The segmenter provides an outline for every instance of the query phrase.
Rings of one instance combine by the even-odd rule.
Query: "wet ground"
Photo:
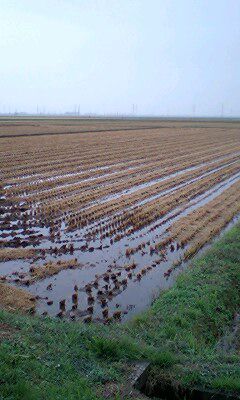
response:
[[[37,313],[41,315],[47,315],[86,321],[107,322],[114,320],[125,321],[148,307],[161,291],[171,286],[180,272],[186,267],[186,263],[181,262],[182,254],[188,247],[182,248],[174,242],[168,244],[158,251],[154,250],[154,245],[166,237],[167,229],[177,220],[209,202],[240,179],[240,171],[230,177],[214,185],[210,189],[199,195],[192,198],[185,205],[173,207],[171,211],[151,224],[117,241],[113,241],[111,236],[103,238],[101,232],[91,235],[92,231],[99,223],[94,223],[82,228],[69,231],[66,223],[62,220],[57,224],[55,232],[53,226],[48,226],[35,219],[31,209],[26,209],[24,201],[19,203],[17,207],[8,202],[6,198],[2,198],[1,217],[1,242],[13,248],[19,247],[36,249],[40,252],[33,259],[13,260],[0,263],[0,275],[13,285],[20,285],[37,296]],[[27,280],[29,273],[29,268],[40,266],[50,261],[54,262],[77,259],[78,267],[70,269],[65,269],[57,274],[29,284]],[[224,168],[225,164],[184,183],[159,193],[153,197],[159,198],[179,189]],[[109,216],[99,222],[103,229],[108,224]],[[151,197],[146,200],[140,201],[134,205],[133,209],[150,201]],[[226,229],[238,220],[237,216]],[[193,166],[187,170],[194,170],[200,167]],[[120,196],[127,193],[126,191],[114,196]],[[129,249],[135,249],[134,253],[128,252]],[[129,188],[131,194],[136,188]],[[177,176],[181,171],[170,176]],[[179,266],[172,270],[173,265]],[[234,161],[226,165],[237,163]],[[104,203],[105,199],[99,201]]]
[[[0,205],[0,256],[0,279],[4,282],[23,288],[37,297],[36,312],[41,315],[96,322],[125,321],[148,307],[161,291],[173,285],[177,276],[188,264],[182,261],[192,243],[178,243],[176,238],[169,241],[169,232],[174,223],[181,223],[181,219],[200,209],[232,188],[240,181],[240,168],[239,121],[188,121],[140,120],[115,120],[47,119],[43,120],[1,120],[0,125],[0,162],[1,166]],[[239,220],[237,214],[225,229]]]

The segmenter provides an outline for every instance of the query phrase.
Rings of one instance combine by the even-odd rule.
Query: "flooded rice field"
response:
[[[173,284],[177,275],[185,268],[193,256],[206,247],[225,230],[240,218],[240,123],[233,121],[182,121],[144,120],[92,121],[70,120],[36,120],[33,127],[32,122],[15,121],[14,126],[0,121],[1,184],[0,189],[0,282],[7,288],[21,288],[30,295],[34,312],[41,315],[78,320],[108,323],[115,321],[125,321],[148,307],[160,292]],[[0,294],[0,307],[5,307],[4,298]],[[21,292],[16,291],[16,309]]]

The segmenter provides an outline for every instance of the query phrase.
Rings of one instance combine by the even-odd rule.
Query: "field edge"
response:
[[[239,342],[236,348],[231,342],[231,331],[235,314],[239,312],[240,296],[240,224],[238,223],[217,242],[201,257],[192,261],[191,267],[180,275],[172,288],[161,294],[148,311],[137,316],[129,323],[122,325],[118,324],[107,326],[59,321],[48,318],[31,317],[0,311],[0,399],[63,399],[105,399],[105,388],[111,382],[116,383],[118,390],[114,385],[114,393],[108,392],[109,398],[132,398],[123,394],[126,377],[131,373],[131,362],[147,358],[152,362],[151,372],[148,379],[148,384],[153,387],[155,382],[163,378],[175,386],[182,385],[186,387],[199,386],[233,394],[240,398],[240,365]],[[230,342],[228,351],[221,345],[223,338],[229,338]]]

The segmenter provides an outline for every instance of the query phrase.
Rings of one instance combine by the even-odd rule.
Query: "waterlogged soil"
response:
[[[117,121],[112,132],[108,132],[109,123],[92,124],[87,135],[78,133],[86,130],[84,125],[80,128],[73,121],[67,141],[63,134],[68,129],[65,123],[36,123],[35,129],[31,124],[26,129],[21,125],[4,125],[2,143],[6,150],[0,150],[4,160],[2,164],[4,183],[0,188],[0,283],[23,289],[36,298],[36,313],[74,320],[102,322],[125,321],[148,307],[161,291],[173,285],[177,275],[187,266],[183,256],[192,243],[181,244],[174,240],[169,240],[169,230],[172,225],[226,192],[240,181],[238,127],[233,124],[223,125],[202,122],[205,128],[194,122],[174,123],[171,128],[163,122],[147,122],[153,129],[144,131],[145,122],[124,123]],[[172,196],[172,203],[163,214],[157,205]],[[133,216],[138,215],[145,217],[145,206],[147,217],[137,225]],[[223,229],[227,229],[239,219],[237,214]],[[193,152],[187,154],[186,142]],[[133,128],[131,133],[126,130],[128,126]],[[178,192],[181,197],[182,201],[178,203]],[[171,160],[175,153],[176,163]],[[126,216],[128,220],[124,226]]]
[[[101,239],[98,234],[93,238],[88,238],[89,227],[70,232],[66,231],[64,223],[62,223],[60,233],[50,241],[49,227],[17,229],[17,221],[11,224],[11,230],[15,231],[18,238],[27,243],[26,248],[36,249],[36,256],[29,260],[11,260],[0,264],[0,275],[12,284],[23,287],[37,297],[36,312],[41,315],[57,316],[74,320],[105,322],[116,320],[126,321],[134,315],[147,308],[163,289],[169,288],[174,282],[177,276],[187,264],[181,260],[187,247],[181,248],[174,242],[168,244],[158,251],[153,249],[154,244],[165,238],[168,229],[172,223],[196,209],[202,206],[220,194],[234,183],[240,179],[240,174],[236,174],[230,178],[217,184],[182,207],[176,207],[171,212],[150,225],[127,237],[112,243],[109,238]],[[30,268],[44,265],[50,261],[54,263],[72,259],[78,260],[78,267],[65,269],[54,275],[29,283],[27,277],[31,277]],[[3,240],[14,240],[9,229],[2,230],[2,235],[9,234]],[[131,248],[136,248],[140,247],[134,254],[126,255],[126,249]],[[232,225],[238,218],[237,216],[228,226]],[[177,268],[171,267],[177,264]],[[73,244],[71,249],[69,243]]]

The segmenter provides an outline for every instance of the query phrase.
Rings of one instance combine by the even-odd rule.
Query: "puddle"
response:
[[[80,268],[65,270],[56,275],[30,285],[26,289],[44,299],[39,299],[37,311],[40,314],[47,312],[52,316],[58,315],[60,309],[59,304],[61,300],[66,300],[66,316],[70,318],[70,312],[76,301],[72,296],[77,292],[77,308],[73,313],[76,319],[83,319],[90,314],[94,320],[102,322],[108,310],[108,317],[112,317],[117,312],[121,312],[121,320],[125,321],[129,319],[135,314],[140,312],[147,308],[163,289],[171,287],[175,281],[177,275],[186,267],[187,263],[183,263],[180,267],[176,269],[167,277],[166,273],[173,263],[179,260],[186,248],[176,250],[176,244],[174,244],[175,250],[171,252],[169,248],[164,256],[149,252],[149,247],[129,257],[125,253],[126,247],[129,243],[127,237],[119,243],[114,243],[111,247],[91,252],[74,251],[74,255],[84,266]],[[16,269],[25,272],[29,267],[29,262],[24,260],[1,263],[0,274],[7,274],[11,276]],[[163,233],[172,222],[168,221],[165,225],[163,224],[149,239],[152,245]],[[61,254],[61,260],[67,260],[73,257],[69,254]],[[47,260],[57,260],[59,257],[47,255]],[[91,284],[91,293],[86,293],[85,286]],[[238,219],[237,216],[225,230],[229,229]],[[44,260],[38,260],[33,265],[41,265]],[[133,263],[137,266],[133,269],[129,268]],[[141,238],[133,242],[135,246]],[[92,284],[97,281],[97,288]],[[47,289],[51,283],[52,290]],[[136,278],[140,272],[140,279]],[[115,274],[114,281],[111,274]],[[188,210],[184,210],[185,216]],[[106,271],[109,276],[107,280]],[[49,301],[54,303],[48,305]],[[75,285],[78,289],[74,290]],[[98,295],[99,291],[103,292]]]
[[[167,231],[171,224],[212,200],[240,179],[240,172],[236,173],[224,180],[224,175],[220,176],[221,181],[213,181],[213,186],[206,190],[197,194],[191,194],[181,206],[173,205],[171,211],[141,229],[135,229],[134,233],[129,233],[130,225],[124,230],[116,222],[116,233],[109,234],[108,224],[113,223],[115,217],[123,215],[126,211],[134,213],[137,208],[161,197],[166,196],[229,166],[233,165],[239,160],[233,160],[168,189],[159,192],[126,208],[93,222],[88,221],[87,226],[70,231],[68,223],[68,213],[50,222],[43,216],[40,220],[36,212],[36,203],[28,210],[24,201],[13,205],[4,198],[2,202],[0,220],[1,228],[0,245],[11,247],[25,247],[29,249],[45,249],[45,254],[38,254],[35,259],[10,261],[0,263],[0,275],[5,276],[13,284],[21,286],[21,278],[19,283],[15,281],[19,276],[16,272],[22,275],[26,274],[31,266],[39,267],[50,261],[69,260],[76,258],[81,266],[71,269],[63,270],[57,274],[23,287],[39,297],[37,305],[37,313],[52,316],[58,315],[75,320],[93,320],[97,322],[126,321],[136,314],[148,308],[161,291],[172,286],[177,276],[189,263],[183,263],[169,274],[169,269],[182,258],[188,247],[177,248],[176,243],[166,246],[165,250],[157,253],[150,248],[166,237]],[[121,197],[189,171],[195,171],[206,165],[214,165],[216,159],[206,164],[195,165],[140,185],[136,185],[97,202],[102,205],[109,200]],[[228,229],[238,220],[237,216],[224,230]],[[132,255],[127,253],[129,247],[136,250]],[[115,241],[118,232],[124,234],[120,239]],[[111,166],[104,166],[97,169],[107,170]],[[116,171],[100,176],[116,175]],[[90,182],[99,178],[94,177],[86,180]],[[91,234],[98,227],[100,231]],[[70,242],[74,248],[69,249]]]

